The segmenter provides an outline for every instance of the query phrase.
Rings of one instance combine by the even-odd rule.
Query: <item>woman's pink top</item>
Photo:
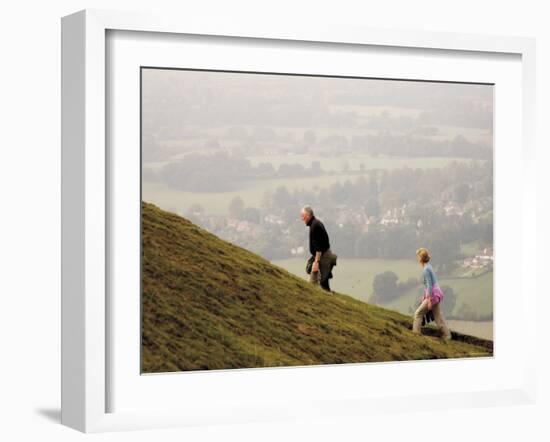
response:
[[[437,304],[443,300],[444,295],[438,284],[434,284],[432,287],[432,294],[431,299],[432,305],[436,305]],[[422,300],[424,300],[430,297],[429,294],[428,288],[424,288],[424,294]]]

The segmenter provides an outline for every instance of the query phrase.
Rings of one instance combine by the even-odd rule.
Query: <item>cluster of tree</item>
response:
[[[249,177],[251,168],[249,162],[244,158],[229,155],[223,152],[219,152],[214,154],[190,154],[178,161],[172,162],[164,166],[158,173],[158,177],[165,182],[171,187],[179,190],[203,192],[229,190],[238,188],[241,181]]]
[[[259,209],[252,207],[245,207],[244,202],[240,196],[235,196],[231,201],[228,207],[228,212],[230,217],[236,219],[246,221],[257,224],[261,223],[260,222],[260,217],[261,213]]]
[[[313,161],[309,168],[299,164],[291,164],[283,163],[276,169],[271,163],[263,162],[255,166],[243,156],[230,154],[220,151],[215,153],[205,154],[191,153],[178,160],[165,165],[158,170],[148,167],[143,168],[143,179],[147,181],[159,181],[164,182],[171,187],[179,190],[199,192],[216,192],[239,189],[246,180],[253,180],[315,176],[324,174],[319,161]]]
[[[301,204],[306,199],[310,204],[331,206],[347,204],[351,206],[369,206],[375,216],[387,210],[407,204],[411,206],[418,202],[418,211],[425,210],[428,204],[442,200],[455,202],[461,204],[469,201],[492,198],[492,160],[481,163],[472,162],[468,163],[454,162],[443,168],[421,169],[404,168],[391,170],[367,170],[353,181],[349,179],[343,182],[335,182],[327,188],[311,189],[298,189],[290,192],[283,186],[275,192],[266,196],[269,208],[277,211],[289,206]]]
[[[372,294],[369,300],[372,303],[383,305],[388,303],[398,298],[411,289],[419,285],[419,280],[414,278],[409,278],[406,282],[399,281],[398,275],[391,271],[386,271],[376,275],[373,281],[373,289]]]

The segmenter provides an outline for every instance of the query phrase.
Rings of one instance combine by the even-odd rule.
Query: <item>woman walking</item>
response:
[[[432,310],[435,321],[442,334],[442,337],[446,340],[451,340],[451,333],[445,321],[442,309],[443,293],[438,284],[437,278],[430,262],[430,258],[429,251],[424,248],[419,248],[416,252],[417,260],[423,268],[424,292],[421,303],[414,315],[413,328],[413,332],[419,334],[421,333],[422,320],[424,316],[428,311]]]

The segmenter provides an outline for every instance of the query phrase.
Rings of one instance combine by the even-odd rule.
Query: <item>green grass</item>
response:
[[[466,357],[492,355],[492,347],[471,338],[446,342],[434,337],[413,335],[410,329],[410,317],[365,303],[343,294],[329,294],[252,253],[222,240],[177,215],[162,210],[152,204],[142,203],[142,373],[260,367],[289,366]]]

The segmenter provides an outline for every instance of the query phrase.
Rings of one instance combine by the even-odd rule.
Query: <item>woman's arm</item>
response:
[[[427,290],[430,297],[431,298],[433,294],[433,288],[434,282],[433,273],[429,267],[425,267],[423,271],[424,273],[424,277],[426,281]]]
[[[434,283],[432,275],[429,268],[425,267],[423,271],[424,277],[426,282],[426,286],[428,294],[427,299],[426,297],[428,310],[432,310],[432,301],[433,287]]]

